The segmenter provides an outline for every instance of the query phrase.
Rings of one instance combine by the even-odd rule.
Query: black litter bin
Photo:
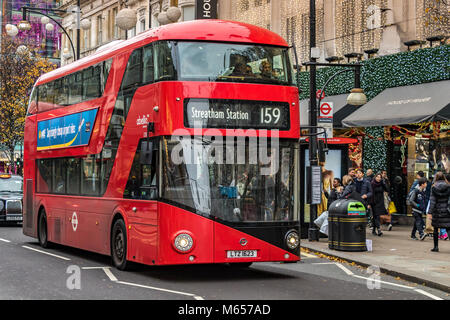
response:
[[[328,214],[328,220],[329,236],[328,240],[329,248],[332,249],[342,251],[367,251],[366,244],[366,226],[367,222],[365,206],[359,201],[348,199],[341,199],[343,200],[334,201],[330,206]]]

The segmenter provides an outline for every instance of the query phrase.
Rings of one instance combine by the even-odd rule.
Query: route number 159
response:
[[[262,124],[276,124],[279,122],[281,114],[280,108],[275,108],[267,107],[261,109],[261,119],[260,119]]]

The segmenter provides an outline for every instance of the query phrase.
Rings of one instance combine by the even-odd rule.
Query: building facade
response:
[[[89,55],[93,53],[99,48],[116,40],[127,39],[153,27],[158,27],[159,23],[157,18],[159,13],[168,9],[175,2],[168,0],[129,0],[125,1],[109,0],[81,0],[81,5],[82,19],[88,22],[89,27],[80,30],[80,34],[81,43],[80,48],[81,57]],[[137,21],[135,27],[126,31],[119,28],[116,24],[116,18],[118,13],[125,8],[129,8],[135,10]],[[179,0],[177,4],[181,11],[181,16],[179,21],[187,21],[195,19],[195,0]],[[76,47],[76,18],[74,14],[64,14],[62,26],[66,29]],[[77,0],[63,0],[61,4],[60,8],[66,10],[77,4]],[[62,43],[67,52],[71,52],[69,40],[66,35],[63,35]],[[62,56],[62,64],[66,64],[73,61],[73,56]]]
[[[321,60],[331,57],[337,57],[344,58],[346,54],[356,53],[364,55],[366,50],[378,49],[378,55],[386,55],[408,50],[404,43],[411,40],[424,40],[431,36],[448,35],[450,31],[449,11],[450,5],[447,1],[437,0],[316,0],[316,21],[317,45],[321,50]],[[309,60],[309,0],[227,0],[220,1],[219,14],[220,18],[251,23],[271,30],[281,35],[296,47],[302,62]]]
[[[19,43],[27,45],[28,48],[43,57],[49,58],[54,63],[59,65],[61,52],[61,31],[57,24],[52,21],[50,22],[53,26],[53,30],[50,31],[46,30],[45,25],[41,23],[42,14],[34,13],[29,13],[28,21],[31,23],[31,29],[27,31],[20,31],[14,38]],[[22,12],[21,8],[25,6],[40,9],[51,9],[59,7],[59,2],[55,0],[44,1],[30,0],[1,0],[1,12],[0,18],[1,26],[1,37],[9,37],[5,31],[5,24],[12,24],[17,25],[22,19]],[[60,24],[62,18],[53,13],[47,13]]]

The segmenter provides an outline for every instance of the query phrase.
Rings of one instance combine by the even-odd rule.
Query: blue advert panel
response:
[[[88,145],[95,121],[98,109],[93,109],[91,110],[85,111],[65,116],[47,120],[39,121],[38,124],[38,132],[37,151],[44,150],[71,147]]]

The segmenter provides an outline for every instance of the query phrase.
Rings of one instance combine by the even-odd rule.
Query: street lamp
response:
[[[360,85],[360,74],[361,64],[344,64],[316,63],[320,56],[320,51],[316,46],[316,9],[315,0],[310,0],[310,61],[303,65],[310,66],[310,103],[309,126],[310,130],[309,149],[310,173],[311,181],[315,180],[312,176],[314,171],[318,172],[317,168],[319,164],[317,152],[318,151],[317,124],[317,106],[319,106],[322,99],[322,92],[325,92],[326,85],[339,74],[350,71],[352,69],[347,69],[339,71],[327,80],[321,92],[316,99],[317,90],[316,85],[317,66],[340,67],[345,67],[355,69],[355,88],[351,90],[351,94],[347,97],[347,104],[358,106],[366,103],[367,99]],[[319,230],[313,221],[317,219],[317,202],[311,195],[310,212],[310,220],[308,234],[309,241],[319,241]],[[313,195],[313,189],[314,185],[311,182],[310,186],[311,190],[310,194]],[[318,181],[321,181],[320,176]]]
[[[43,15],[41,19],[41,23],[45,24],[46,31],[54,31],[54,25],[50,23],[50,19],[51,20],[58,25],[60,29],[65,33],[68,38],[70,43],[76,60],[80,59],[80,17],[81,13],[80,6],[80,0],[77,0],[77,7],[66,10],[39,8],[29,7],[25,6],[21,8],[22,12],[22,19],[17,26],[18,29],[22,31],[27,31],[31,29],[31,24],[27,20],[27,12]],[[77,49],[75,50],[72,40],[67,32],[60,23],[53,18],[47,14],[49,12],[68,13],[66,12],[76,13],[77,31]],[[7,29],[7,34],[12,35],[16,32],[11,28],[9,33]]]

